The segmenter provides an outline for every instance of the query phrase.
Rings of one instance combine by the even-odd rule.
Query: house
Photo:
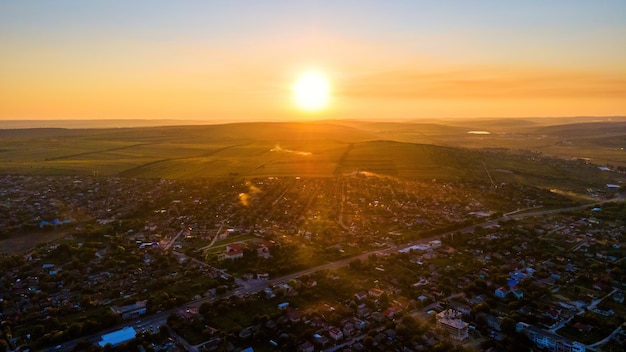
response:
[[[328,330],[329,336],[329,337],[336,341],[337,341],[343,338],[343,332],[337,328],[336,327],[332,327]]]
[[[387,339],[391,341],[392,340],[395,338],[396,334],[397,334],[395,330],[391,329],[388,329],[384,331],[384,333],[387,337]]]
[[[366,326],[367,325],[365,321],[355,318],[352,319],[352,320],[354,327],[360,330],[364,329]]]
[[[311,342],[307,341],[298,346],[298,351],[303,352],[313,352],[315,351],[315,347],[314,346]]]
[[[503,319],[502,317],[496,316],[490,314],[486,314],[485,318],[486,318],[487,325],[492,329],[497,331],[501,331],[501,323]]]
[[[361,306],[357,307],[357,316],[361,318],[365,318],[369,316],[372,312],[372,310],[364,304]]]
[[[377,288],[373,288],[368,291],[369,296],[377,298],[380,298],[384,292],[383,290]]]
[[[473,305],[476,305],[481,303],[485,301],[487,297],[483,294],[482,294],[480,295],[479,295],[470,299],[469,298],[469,303]]]
[[[346,322],[348,323],[345,323],[342,330],[345,337],[346,336],[352,336],[355,334],[356,330],[354,324],[350,322]]]
[[[513,294],[516,299],[518,299],[518,300],[523,298],[523,291],[521,291],[517,286],[513,286],[515,287],[512,287],[510,292]]]
[[[544,279],[543,279],[536,282],[537,285],[540,286],[554,286],[558,280],[553,277],[549,277]]]
[[[317,333],[316,333],[313,335],[314,339],[314,343],[323,347],[327,345],[329,343],[329,339],[328,338]]]
[[[471,310],[471,307],[465,304],[458,302],[454,300],[449,300],[448,305],[448,307],[453,309],[462,314],[470,314]]]
[[[146,301],[139,301],[134,304],[125,306],[114,306],[110,309],[115,313],[121,316],[122,319],[129,319],[137,317],[146,314]]]
[[[313,327],[321,327],[325,325],[324,321],[322,318],[315,316],[309,321],[309,325]]]
[[[231,244],[226,245],[226,251],[224,254],[224,259],[231,259],[242,258],[243,256],[243,247],[240,245],[235,243],[231,243]]]
[[[367,297],[367,293],[365,291],[361,291],[359,292],[354,294],[354,297],[359,301],[365,300]]]
[[[509,293],[509,289],[503,286],[495,290],[495,296],[499,298],[506,298],[507,294]]]
[[[469,324],[465,322],[461,319],[462,314],[452,309],[448,309],[441,312],[436,315],[437,324],[437,328],[444,330],[449,332],[452,338],[459,341],[464,340],[468,338]]]
[[[290,322],[295,323],[300,321],[301,319],[301,315],[298,311],[294,310],[290,310],[292,311],[287,312],[287,316]]]
[[[383,322],[385,319],[385,315],[379,312],[374,312],[372,313],[371,314],[371,318],[377,322]]]
[[[553,320],[555,320],[559,319],[559,318],[561,311],[560,309],[557,309],[553,307],[551,308],[550,308],[543,313],[543,315]]]
[[[390,306],[385,310],[383,314],[388,318],[393,318],[396,314],[400,312],[401,310],[396,307],[392,306]]]

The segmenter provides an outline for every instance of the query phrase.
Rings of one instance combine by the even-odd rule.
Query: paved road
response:
[[[167,250],[171,248],[171,247],[181,235],[184,232],[184,228],[180,230],[165,246],[164,249]]]

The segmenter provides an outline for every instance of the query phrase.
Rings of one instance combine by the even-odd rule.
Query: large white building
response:
[[[546,350],[554,352],[586,352],[586,347],[584,344],[570,340],[559,335],[538,328],[523,322],[518,322],[516,326],[516,331],[524,334],[540,348]]]
[[[453,309],[447,309],[437,314],[436,318],[437,322],[437,328],[444,330],[449,332],[451,337],[457,340],[463,340],[469,337],[468,336],[469,324],[465,322],[461,319],[462,315],[461,313]]]
[[[98,343],[99,346],[104,347],[109,344],[114,347],[125,342],[132,340],[136,337],[136,332],[134,328],[130,327],[125,327],[125,328],[103,335],[102,335],[101,339]]]

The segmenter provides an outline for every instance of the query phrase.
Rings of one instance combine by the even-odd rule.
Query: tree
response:
[[[168,329],[167,325],[161,325],[159,328],[159,333],[162,337],[166,337],[169,336],[169,327]]]
[[[83,323],[79,322],[73,322],[67,331],[67,335],[71,337],[71,338],[75,338],[81,336],[83,331]]]
[[[227,287],[223,285],[220,285],[216,287],[216,294],[218,295],[223,294],[227,291]]]
[[[80,303],[83,308],[89,308],[93,306],[93,301],[91,296],[86,294],[84,295],[83,295],[81,299],[81,303]]]
[[[198,310],[198,311],[203,317],[208,315],[211,311],[212,310],[212,306],[211,304],[207,302],[203,302],[200,306]]]
[[[104,327],[110,327],[115,325],[119,323],[121,320],[120,316],[111,311],[108,311],[102,318],[101,322],[101,326]]]
[[[380,306],[382,309],[386,309],[389,305],[389,296],[385,293],[383,293],[380,297],[378,302]]]
[[[508,317],[504,317],[501,322],[500,327],[501,325],[502,332],[510,336],[514,335],[516,330],[516,322],[512,319]]]
[[[371,336],[366,336],[363,340],[363,345],[369,349],[371,349],[373,347],[374,343],[374,338]]]
[[[97,346],[86,340],[82,340],[77,342],[73,351],[87,351],[94,350],[90,348]]]
[[[351,261],[349,265],[351,270],[357,271],[361,271],[363,266],[363,264],[361,260],[360,259],[356,259],[352,261]]]

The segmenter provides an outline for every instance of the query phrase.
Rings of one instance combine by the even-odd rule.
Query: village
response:
[[[2,256],[3,275],[0,284],[0,317],[7,350],[66,348],[66,343],[122,326],[125,338],[78,343],[75,350],[114,347],[118,350],[243,350],[357,351],[362,350],[508,350],[531,346],[557,351],[599,350],[624,343],[622,328],[626,315],[623,302],[625,286],[623,202],[515,220],[506,216],[517,211],[573,206],[567,198],[545,190],[519,185],[487,185],[432,181],[404,181],[359,175],[335,179],[271,178],[266,179],[193,181],[27,176],[3,177],[3,206],[11,211],[2,220],[3,235],[10,239],[20,233],[39,232],[57,237],[17,255]],[[165,323],[146,326],[141,320],[158,313]]]

